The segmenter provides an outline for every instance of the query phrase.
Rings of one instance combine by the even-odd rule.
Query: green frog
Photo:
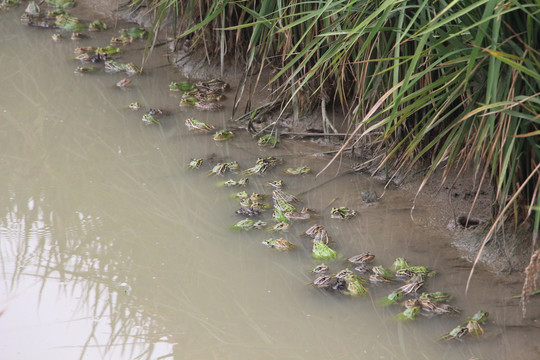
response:
[[[277,165],[278,160],[274,157],[270,156],[271,157],[262,158],[258,158],[254,167],[247,169],[243,171],[243,174],[247,175],[251,175],[256,174],[260,175],[264,174],[267,170]]]
[[[71,16],[67,14],[63,14],[56,16],[55,25],[65,30],[72,31],[77,32],[75,31],[80,31],[85,29],[85,26],[83,22],[78,18]]]
[[[232,131],[228,130],[219,130],[213,135],[213,139],[216,141],[224,141],[232,139],[234,137],[234,133]]]
[[[185,124],[188,128],[190,130],[195,130],[203,132],[208,132],[215,129],[215,127],[211,125],[209,125],[203,122],[196,120],[192,118],[188,118],[187,120],[186,118]]]
[[[107,25],[99,20],[93,20],[89,25],[88,29],[92,32],[97,32],[106,30],[108,27]]]
[[[169,85],[169,90],[172,91],[177,91],[188,92],[194,89],[195,89],[195,85],[190,82],[186,81],[174,82],[173,80]]]
[[[314,242],[313,245],[312,253],[314,258],[319,259],[326,259],[330,260],[335,259],[338,255],[338,254],[335,250],[331,249],[328,245],[323,242]]]
[[[142,118],[143,123],[147,125],[155,124],[159,124],[159,120],[155,118],[152,114],[146,113],[148,114],[144,114]]]
[[[351,218],[357,215],[357,213],[355,210],[351,210],[344,206],[337,208],[332,208],[331,210],[330,217],[336,219],[341,219],[346,220]]]
[[[272,187],[276,189],[281,190],[283,188],[284,184],[282,180],[274,180],[267,183],[267,184]]]
[[[187,167],[189,169],[198,169],[202,166],[203,162],[203,159],[199,158],[192,158]]]
[[[302,166],[294,168],[293,167],[285,169],[284,172],[285,174],[290,175],[305,175],[310,173],[311,172],[311,168],[307,166]]]
[[[238,164],[235,160],[231,162],[221,163],[216,164],[212,169],[210,172],[211,175],[222,175],[228,171],[232,171],[238,168]]]

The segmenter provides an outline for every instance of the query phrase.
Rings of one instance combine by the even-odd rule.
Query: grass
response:
[[[275,87],[272,105],[292,109],[296,117],[321,106],[324,114],[327,106],[342,107],[347,115],[350,136],[341,150],[373,133],[386,155],[381,164],[396,172],[407,172],[420,163],[429,164],[429,170],[420,191],[431,174],[440,167],[447,174],[456,168],[460,173],[472,164],[481,183],[491,183],[495,190],[493,224],[484,241],[508,219],[513,219],[515,227],[524,221],[533,221],[533,250],[536,245],[540,223],[538,190],[540,186],[540,7],[539,1],[495,0],[430,1],[386,0],[323,0],[269,1],[255,0],[233,1],[185,0],[134,0],[133,5],[146,4],[155,14],[154,35],[158,31],[166,16],[174,19],[174,28],[180,41],[189,41],[192,50],[202,51],[208,60],[224,62],[226,56],[245,62],[245,75],[238,89],[241,95],[248,80],[258,82],[263,69],[271,69],[274,75],[270,81]],[[251,110],[251,119],[258,115]]]

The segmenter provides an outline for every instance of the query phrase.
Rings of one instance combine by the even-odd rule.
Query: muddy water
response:
[[[21,26],[14,11],[0,13],[0,312],[0,359],[132,359],[136,358],[219,359],[538,359],[538,302],[526,321],[520,321],[517,302],[502,300],[519,291],[519,276],[493,275],[478,270],[467,296],[463,290],[469,266],[449,244],[448,235],[435,233],[414,224],[409,215],[411,195],[390,188],[375,206],[363,205],[359,194],[363,190],[383,191],[380,181],[347,172],[336,165],[320,177],[285,178],[279,170],[286,166],[310,165],[317,173],[329,159],[316,153],[322,150],[308,143],[283,141],[275,151],[261,148],[242,130],[232,142],[215,143],[210,136],[190,133],[182,123],[191,116],[219,127],[236,127],[228,121],[228,113],[192,113],[178,108],[178,95],[169,93],[168,82],[181,79],[159,53],[124,92],[113,85],[124,76],[101,72],[77,77],[72,53],[75,46],[106,45],[113,33],[95,34],[77,44],[70,40],[53,43],[50,32]],[[370,296],[351,298],[312,288],[310,269],[319,263],[311,258],[309,240],[298,235],[315,222],[295,223],[285,237],[297,245],[296,252],[278,253],[260,243],[273,235],[265,232],[239,233],[229,227],[241,218],[233,213],[238,207],[229,190],[215,186],[219,179],[205,175],[217,160],[237,160],[243,169],[253,165],[258,156],[279,155],[285,163],[263,177],[252,177],[247,191],[271,192],[264,182],[283,177],[289,193],[298,194],[304,205],[322,213],[318,223],[325,225],[333,239],[332,246],[346,257],[368,250],[377,255],[375,263],[389,267],[397,256],[406,257],[410,263],[426,265],[439,273],[426,284],[427,291],[443,290],[456,296],[453,304],[462,309],[462,315],[404,323],[394,320],[401,308],[379,306],[378,299],[392,291],[395,285],[370,286]],[[490,312],[486,340],[445,343],[437,339],[480,308]],[[144,108],[159,107],[173,112],[154,127],[141,123],[142,112],[131,112],[126,105],[138,100]],[[329,207],[338,205],[358,209],[360,216],[346,223],[329,218]],[[118,60],[140,62],[140,43],[133,44]],[[185,166],[193,156],[210,159],[202,171],[187,171]],[[335,273],[348,265],[343,259],[329,263]],[[421,207],[415,216],[430,216]]]

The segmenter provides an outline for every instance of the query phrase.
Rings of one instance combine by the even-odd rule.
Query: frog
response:
[[[471,317],[466,319],[467,323],[465,325],[469,333],[477,337],[483,336],[484,332],[484,331],[481,325],[480,324],[486,321],[490,313],[480,310]]]
[[[366,274],[371,272],[371,269],[364,263],[362,263],[358,265],[353,269],[356,271],[362,274]]]
[[[329,266],[323,263],[318,265],[311,270],[314,273],[319,274],[323,274],[327,272],[329,270]]]
[[[245,178],[242,178],[237,181],[230,179],[224,182],[219,183],[218,186],[233,187],[247,186],[249,182],[249,179]]]
[[[236,214],[243,216],[254,217],[254,216],[258,216],[260,213],[260,211],[256,209],[253,209],[249,207],[243,207],[237,210],[236,209]]]
[[[290,175],[305,175],[310,173],[311,172],[311,168],[307,166],[302,166],[294,168],[293,167],[285,169],[284,172],[285,174]]]
[[[264,240],[262,243],[272,248],[274,248],[278,250],[290,250],[296,247],[295,246],[295,245],[287,240],[283,238],[279,238],[277,239],[272,239]]]
[[[272,144],[270,145],[274,146],[281,141],[278,135],[276,134],[267,134],[260,137],[259,136],[258,142],[257,140],[258,145],[262,146]]]
[[[193,107],[197,103],[197,99],[194,97],[182,97],[179,104],[180,107]]]
[[[114,46],[109,45],[104,47],[99,47],[95,48],[95,53],[101,55],[112,55],[117,54],[122,52],[122,49],[119,48]]]
[[[398,320],[403,320],[407,321],[412,320],[417,316],[421,309],[421,305],[419,301],[416,299],[409,299],[403,303],[406,308],[403,312],[397,315]]]
[[[202,92],[216,91],[223,92],[227,91],[230,87],[229,84],[224,81],[220,79],[210,79],[212,80],[198,82],[196,85],[197,89]]]
[[[152,115],[148,113],[146,114],[144,114],[142,118],[143,123],[147,125],[155,124],[159,124],[159,120],[157,119]]]
[[[105,61],[105,69],[110,72],[119,72],[124,71],[129,74],[139,74],[141,73],[141,69],[137,66],[132,63],[123,64],[115,61],[111,59],[112,60],[109,60]]]
[[[396,303],[401,299],[403,298],[404,294],[402,291],[394,290],[388,295],[380,300],[380,303],[385,306],[388,306]]]
[[[388,270],[386,269],[382,266],[375,266],[371,269],[373,273],[369,278],[370,281],[375,283],[380,282],[390,282],[394,280],[392,273]]]
[[[253,210],[262,211],[267,209],[271,206],[269,204],[250,199],[252,198],[246,197],[248,198],[241,199],[240,201],[240,205],[244,208],[248,208]]]
[[[230,171],[234,170],[238,168],[238,164],[235,160],[231,162],[227,162],[221,163],[216,164],[210,172],[210,174],[217,175],[222,175],[228,171]]]
[[[281,180],[274,180],[267,183],[267,184],[272,187],[276,189],[281,190],[284,186],[284,182]]]
[[[148,31],[143,28],[139,27],[132,27],[130,28],[124,29],[120,29],[119,32],[120,36],[124,36],[129,37],[135,39],[145,39],[148,35]]]
[[[74,54],[76,55],[86,53],[92,53],[96,51],[96,47],[90,46],[86,47],[76,47],[74,50]]]
[[[290,225],[286,222],[279,222],[272,227],[272,231],[279,231],[284,232],[288,231]]]
[[[249,230],[258,229],[262,229],[267,225],[266,222],[265,222],[261,220],[255,221],[248,218],[245,219],[240,221],[233,225],[233,229],[249,231]]]
[[[135,111],[140,109],[141,106],[140,106],[139,102],[133,102],[128,105],[128,109]]]
[[[88,27],[88,30],[92,32],[97,32],[106,30],[108,27],[107,25],[99,20],[95,20],[91,22]]]
[[[52,35],[52,40],[56,42],[57,42],[63,39],[63,38],[62,34],[56,33]]]
[[[35,1],[30,1],[25,9],[24,13],[33,16],[37,16],[41,15],[39,6],[37,5]]]
[[[232,139],[233,136],[234,138],[234,134],[232,131],[228,130],[219,130],[213,135],[213,139],[216,141],[224,141]]]
[[[199,158],[192,158],[187,166],[188,169],[199,169],[203,164],[203,159]]]
[[[186,118],[185,124],[188,128],[190,130],[195,130],[203,132],[208,132],[215,129],[215,127],[211,125],[205,123],[192,118],[188,118],[187,120]]]
[[[195,85],[190,82],[186,81],[174,82],[173,80],[169,85],[169,90],[172,91],[180,91],[187,92],[191,90],[195,89]]]
[[[62,29],[75,32],[80,31],[85,29],[85,26],[83,22],[78,18],[69,15],[65,13],[66,14],[57,15],[55,21],[55,25]]]
[[[194,105],[197,110],[204,111],[219,111],[223,110],[224,106],[221,104],[216,102],[210,101],[196,101]]]
[[[74,41],[82,40],[82,39],[86,38],[86,35],[82,33],[78,32],[73,32],[70,38]]]
[[[305,235],[312,237],[314,245],[315,243],[319,243],[328,244],[329,242],[329,237],[327,232],[322,225],[318,225],[316,224],[311,227],[304,232]]]
[[[423,278],[424,277],[414,277],[410,279],[408,283],[400,287],[399,290],[406,294],[416,293],[423,286],[425,282]]]
[[[110,45],[120,45],[122,46],[133,42],[134,40],[134,39],[130,37],[123,35],[125,36],[112,37],[110,41]]]
[[[346,291],[342,291],[342,293],[353,296],[363,295],[367,293],[367,289],[363,286],[364,280],[351,272],[349,269],[345,269],[348,270],[342,278],[345,282],[346,286]]]
[[[87,74],[99,71],[99,68],[95,67],[78,66],[74,71],[74,73],[79,75],[83,74]]]
[[[348,257],[348,261],[356,264],[364,264],[368,262],[371,262],[375,257],[375,255],[374,255],[368,251],[358,255],[353,256],[349,258]]]
[[[119,81],[116,83],[116,87],[120,88],[124,88],[131,84],[131,80],[127,78],[123,78],[123,79]]]
[[[300,212],[294,211],[290,211],[284,212],[284,216],[288,218],[286,219],[293,220],[309,220],[315,217],[316,217],[316,215],[313,210],[304,207]]]
[[[279,189],[275,189],[272,193],[272,198],[276,201],[282,200],[290,204],[294,204],[298,202],[298,199],[293,195],[287,193]],[[283,209],[286,210],[288,209]]]
[[[247,169],[243,171],[243,174],[247,175],[251,175],[256,174],[260,175],[264,174],[267,170],[277,165],[277,160],[275,157],[269,156],[271,157],[262,158],[258,158],[256,162],[254,167]]]
[[[314,242],[313,244],[312,253],[313,257],[317,259],[326,259],[330,260],[335,259],[338,255],[338,253],[323,242]]]
[[[318,277],[312,282],[313,286],[321,288],[327,288],[334,284],[336,280],[337,279],[333,276],[329,275],[322,275]]]
[[[330,217],[335,219],[339,219],[346,220],[351,218],[357,215],[357,213],[355,210],[351,210],[344,206],[337,208],[335,208],[335,207],[331,209]]]

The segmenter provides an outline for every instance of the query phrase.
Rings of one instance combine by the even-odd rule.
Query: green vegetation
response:
[[[318,107],[322,108],[324,129],[333,128],[325,114],[328,106],[344,108],[349,124],[349,137],[341,150],[370,136],[385,155],[380,164],[390,170],[406,172],[419,163],[429,163],[426,181],[436,168],[443,168],[447,176],[451,170],[461,171],[473,164],[481,183],[493,184],[496,196],[493,208],[493,226],[488,230],[484,245],[505,219],[514,218],[516,226],[527,218],[534,221],[533,241],[537,238],[540,225],[539,198],[540,174],[540,2],[532,0],[464,0],[460,1],[354,0],[239,1],[217,0],[133,0],[131,6],[147,5],[154,10],[155,23],[148,37],[148,45],[167,17],[173,18],[179,40],[188,40],[193,51],[199,49],[209,61],[228,56],[245,61],[245,76],[237,91],[237,96],[242,95],[246,79],[260,79],[256,74],[266,69],[272,70],[273,100],[262,107],[289,107],[297,117]],[[252,110],[251,121],[261,112],[260,108]]]

